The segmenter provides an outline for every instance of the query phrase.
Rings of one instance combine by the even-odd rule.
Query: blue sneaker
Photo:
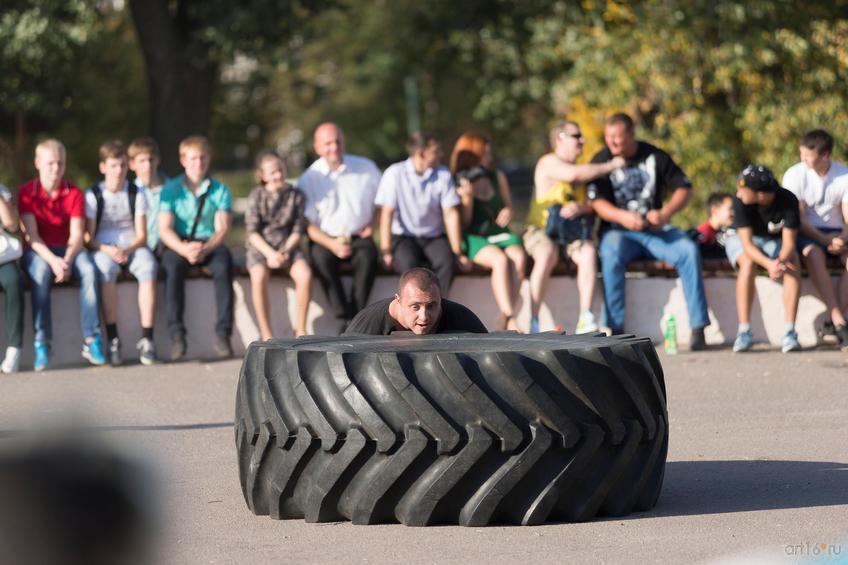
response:
[[[733,345],[733,352],[743,352],[748,351],[752,348],[753,344],[753,336],[751,330],[747,330],[745,331],[739,332]]]
[[[83,344],[82,352],[82,356],[94,365],[103,365],[107,362],[103,351],[101,339],[99,335],[94,335],[92,341]]]
[[[34,371],[39,372],[48,368],[49,364],[49,346],[47,342],[36,341],[34,344]]]
[[[794,352],[802,350],[798,339],[796,331],[789,331],[783,336],[782,345],[781,351],[784,353]]]
[[[529,329],[529,333],[533,334],[535,333],[539,333],[539,321],[537,317],[533,316],[531,316]]]

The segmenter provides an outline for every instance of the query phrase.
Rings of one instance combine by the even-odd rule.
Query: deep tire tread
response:
[[[252,344],[245,355],[237,390],[235,436],[242,490],[250,511],[277,519],[302,518],[309,522],[349,520],[358,525],[398,521],[411,527],[447,523],[478,527],[494,523],[535,525],[551,520],[586,521],[598,516],[620,516],[654,507],[661,491],[668,446],[668,422],[664,375],[651,341],[633,336],[565,336],[551,332],[530,337],[510,334],[431,336],[424,338],[313,338]]]

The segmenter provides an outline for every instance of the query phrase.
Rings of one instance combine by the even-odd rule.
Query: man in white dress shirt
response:
[[[833,137],[824,129],[815,129],[808,132],[801,138],[799,150],[801,161],[788,169],[783,178],[783,186],[792,192],[798,197],[801,216],[801,227],[798,239],[798,247],[817,292],[825,304],[831,319],[822,330],[826,334],[835,333],[841,348],[848,351],[848,327],[845,315],[848,308],[848,208],[848,167],[832,159]],[[827,255],[837,256],[843,268],[837,291],[834,287],[826,263]]]
[[[308,228],[310,260],[329,300],[334,315],[343,322],[342,331],[349,320],[367,304],[374,281],[378,264],[378,254],[373,241],[375,210],[374,202],[380,180],[380,171],[370,159],[344,153],[344,133],[335,123],[320,124],[314,134],[314,149],[319,158],[301,175],[298,186],[305,196],[305,214],[309,222]],[[350,262],[353,268],[353,284],[350,295],[343,288],[339,270],[341,262]]]

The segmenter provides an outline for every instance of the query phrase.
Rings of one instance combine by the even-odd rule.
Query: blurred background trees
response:
[[[810,127],[827,127],[837,138],[836,158],[843,158],[848,114],[848,2],[802,3],[780,0],[750,2],[658,0],[636,2],[468,0],[464,2],[396,0],[249,1],[243,2],[168,0],[28,0],[7,0],[0,9],[0,181],[13,186],[32,175],[32,145],[46,135],[56,135],[69,146],[69,175],[81,185],[96,179],[96,147],[107,138],[153,134],[162,144],[168,170],[176,169],[176,142],[187,133],[208,133],[215,144],[214,168],[219,171],[247,170],[259,148],[273,147],[288,155],[293,174],[311,161],[311,131],[320,120],[335,119],[346,131],[349,151],[370,156],[383,166],[401,157],[408,130],[422,127],[439,133],[448,149],[460,132],[473,127],[491,134],[499,160],[509,167],[530,167],[546,149],[545,132],[551,121],[563,115],[579,121],[588,135],[585,159],[601,146],[603,117],[620,108],[633,114],[641,137],[666,148],[694,180],[698,203],[715,189],[731,190],[736,172],[748,161],[764,162],[779,174],[797,158],[797,137]],[[695,205],[684,222],[700,212]]]

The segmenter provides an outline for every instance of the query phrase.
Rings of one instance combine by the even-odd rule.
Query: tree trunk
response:
[[[130,0],[129,4],[145,60],[151,100],[151,134],[159,143],[164,173],[174,175],[180,172],[178,149],[180,141],[188,135],[197,134],[207,135],[211,119],[213,90],[217,80],[218,66],[197,49],[189,54],[191,28],[180,9],[173,13],[169,8],[169,0]]]
[[[27,134],[26,115],[23,110],[17,110],[15,114],[15,135],[13,149],[13,166],[16,178],[22,181],[26,178],[29,172],[29,165],[30,161],[26,155]]]

